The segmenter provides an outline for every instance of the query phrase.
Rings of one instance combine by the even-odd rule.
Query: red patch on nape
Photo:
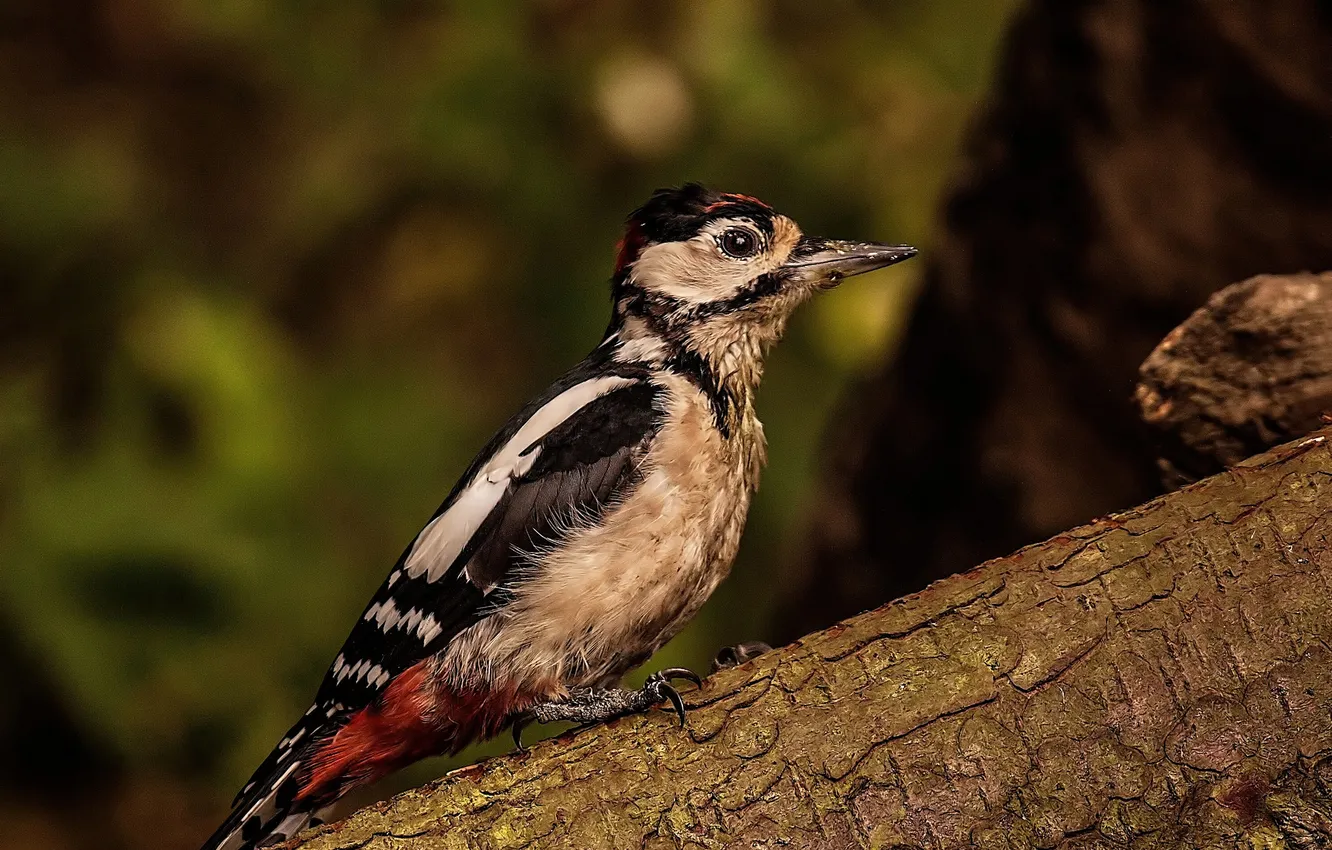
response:
[[[706,207],[704,211],[707,213],[713,212],[723,207],[739,203],[746,203],[755,204],[765,209],[771,210],[770,206],[761,200],[751,196],[733,193],[723,193],[720,200]]]
[[[431,681],[428,658],[403,672],[388,687],[377,702],[353,715],[348,722],[313,754],[308,777],[296,798],[301,801],[332,799],[352,787],[372,782],[425,757],[455,753],[473,741],[490,737],[502,730],[512,716],[537,700],[519,697],[514,688],[498,689],[482,688],[444,692]]]
[[[625,234],[620,240],[617,247],[617,254],[614,272],[618,276],[632,263],[636,260],[646,244],[646,239],[641,222],[632,221],[627,225]]]

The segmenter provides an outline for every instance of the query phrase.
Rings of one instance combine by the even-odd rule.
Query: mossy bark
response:
[[[544,741],[529,752],[489,760],[321,829],[291,846],[307,850],[750,847],[863,848],[1322,847],[1332,831],[1332,431],[1323,431],[1260,456],[1201,483],[983,565],[714,677],[685,697],[691,708],[684,731],[663,711]]]

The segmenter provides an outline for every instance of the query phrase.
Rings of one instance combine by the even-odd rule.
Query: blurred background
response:
[[[885,3],[638,2],[366,0],[36,0],[5,5],[0,58],[0,641],[31,695],[4,735],[18,754],[0,816],[0,847],[194,845],[304,705],[366,599],[493,429],[598,342],[608,316],[608,277],[623,218],[656,187],[694,180],[763,197],[817,233],[928,244],[933,207],[961,130],[985,82],[1012,0]],[[777,574],[802,529],[820,431],[843,383],[892,348],[919,269],[910,266],[837,290],[803,314],[774,358],[761,399],[773,456],[734,578],[663,660],[703,669],[721,644],[768,635]],[[94,828],[69,819],[70,782],[99,807]],[[435,763],[398,782],[412,784],[449,766]]]
[[[0,670],[0,846],[7,848],[194,848],[216,824],[235,790],[303,708],[365,600],[495,426],[597,343],[608,315],[607,280],[622,219],[656,187],[693,180],[762,197],[816,234],[916,243],[925,259],[847,285],[809,305],[771,359],[759,402],[772,456],[732,579],[655,663],[705,668],[718,646],[758,637],[777,644],[1157,491],[1152,457],[1128,410],[1134,368],[1154,343],[1213,290],[1253,272],[1332,268],[1331,11],[1316,0],[1253,3],[972,0],[630,2],[626,0],[281,0],[12,0],[0,7]],[[390,793],[507,746],[507,741],[413,769],[358,801]]]

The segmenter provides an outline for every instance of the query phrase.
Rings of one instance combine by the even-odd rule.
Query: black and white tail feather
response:
[[[293,727],[245,785],[234,800],[230,814],[203,846],[202,850],[251,850],[280,843],[307,827],[323,821],[328,809],[299,804],[296,800],[301,772],[313,752],[339,725],[319,716],[317,704]]]

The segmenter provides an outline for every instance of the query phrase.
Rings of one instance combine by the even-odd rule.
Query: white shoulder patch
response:
[[[449,569],[473,535],[500,500],[512,480],[530,470],[539,453],[533,446],[572,415],[596,399],[619,388],[635,383],[639,379],[617,376],[606,376],[583,382],[566,390],[538,409],[477,473],[447,510],[429,523],[417,538],[405,563],[406,572],[415,579],[425,573],[428,581],[435,581]]]

